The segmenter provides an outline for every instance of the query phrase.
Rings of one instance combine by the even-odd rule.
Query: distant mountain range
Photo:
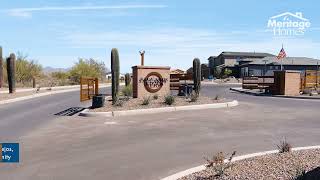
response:
[[[45,74],[49,74],[53,72],[66,72],[70,70],[72,68],[55,68],[47,66],[48,67],[44,67],[43,70],[43,71]],[[111,72],[109,68],[106,68],[106,73],[107,73]]]
[[[54,72],[66,72],[70,70],[70,68],[55,68],[47,66],[48,67],[44,67],[43,70],[44,73],[47,74]]]

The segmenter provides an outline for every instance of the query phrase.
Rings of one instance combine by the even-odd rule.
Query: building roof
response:
[[[216,58],[218,56],[211,56],[207,59],[210,60]]]
[[[275,56],[275,55],[268,53],[252,52],[237,52],[225,51],[223,52],[219,55],[230,56],[239,56],[254,57],[264,57]]]
[[[184,70],[178,69],[174,69],[170,70],[170,73],[173,74],[183,74],[186,72]]]
[[[266,60],[266,64],[269,65],[281,65],[281,61],[283,65],[320,65],[320,60],[311,58],[301,57],[287,57],[281,60],[279,60],[278,61],[277,57],[264,57],[266,58],[258,59],[252,59],[252,62],[246,63],[241,66],[250,65],[264,65]]]

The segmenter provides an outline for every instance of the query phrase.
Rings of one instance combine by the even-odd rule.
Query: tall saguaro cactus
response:
[[[32,87],[35,88],[36,88],[36,81],[35,77],[32,77]]]
[[[130,84],[131,82],[131,78],[129,73],[126,73],[125,76],[125,86],[131,85]]]
[[[115,48],[113,48],[111,52],[111,66],[112,84],[112,100],[114,105],[116,103],[118,99],[119,87],[119,78],[120,74],[119,59],[119,54],[117,49]]]
[[[8,57],[6,62],[7,66],[8,86],[9,84],[9,93],[14,93],[16,89],[15,84],[15,62],[16,58],[15,54],[11,53],[13,54],[10,54],[10,57]]]
[[[0,45],[0,88],[2,88],[3,84],[3,63],[2,52],[2,48]]]
[[[197,58],[196,57],[193,61],[193,73],[194,89],[195,93],[198,95],[200,94],[201,82],[201,64],[199,59]]]

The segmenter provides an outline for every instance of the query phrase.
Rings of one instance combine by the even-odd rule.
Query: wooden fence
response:
[[[274,76],[246,76],[248,77],[243,77],[242,82],[242,88],[245,89],[270,89],[274,88]]]
[[[301,74],[301,88],[302,90],[307,89],[311,89],[320,87],[320,71],[310,70],[309,70],[305,71],[305,72]]]
[[[170,90],[181,90],[181,89],[183,85],[193,85],[193,78],[192,74],[170,74]]]
[[[85,77],[81,77],[80,80],[80,100],[81,102],[89,100],[93,97],[92,96],[99,94],[99,85],[98,78]]]
[[[243,77],[242,86],[243,89],[274,89],[275,87],[274,80],[274,76],[246,76],[248,77]],[[306,89],[320,88],[320,71],[310,70],[306,70],[306,71],[301,73],[300,90],[302,91]]]

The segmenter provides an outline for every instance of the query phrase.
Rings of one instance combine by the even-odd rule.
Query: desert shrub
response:
[[[221,76],[222,72],[222,71],[220,67],[215,67],[213,73],[214,71],[214,76],[217,78],[221,78],[222,74]]]
[[[78,83],[80,82],[80,77],[83,76],[91,77],[96,78],[103,80],[105,79],[106,71],[107,71],[104,63],[102,62],[98,62],[97,60],[90,58],[92,59],[86,59],[80,58],[77,63],[73,66],[69,72],[71,81]]]
[[[199,95],[195,94],[197,93],[192,93],[190,97],[190,102],[197,102],[199,98]]]
[[[142,106],[143,104],[145,106],[150,104],[150,97],[144,97],[142,102]]]
[[[284,153],[291,152],[292,147],[290,143],[287,142],[286,138],[285,138],[279,142],[281,143],[277,145],[277,150],[278,148],[279,153]]]
[[[232,70],[231,70],[227,68],[225,70],[224,68],[223,74],[223,78],[227,78],[228,77],[233,73]]]
[[[218,95],[217,94],[214,98],[214,100],[220,100],[222,98]]]
[[[127,85],[129,86],[125,86],[121,91],[123,96],[128,96],[126,97],[132,96],[133,92],[132,87],[132,85]]]
[[[122,98],[120,98],[124,101],[129,101],[130,99],[130,97],[129,96],[125,96]]]
[[[70,78],[70,76],[69,72],[65,72],[60,71],[56,72],[53,72],[51,73],[49,78],[54,84],[55,85],[62,86],[66,85],[75,84],[71,82],[69,78]]]
[[[67,72],[57,71],[59,72],[53,72],[51,73],[51,77],[55,78],[56,79],[63,80],[67,80],[69,78],[70,74]]]
[[[154,96],[153,94],[153,99],[156,100],[160,97],[158,96],[160,95],[156,94]]]
[[[121,100],[119,99],[112,105],[119,107],[123,107],[125,100]]]
[[[170,105],[172,105],[175,101],[175,100],[174,96],[170,95],[166,95],[168,96],[165,96],[165,102],[164,100],[165,104]]]
[[[225,159],[224,153],[222,152],[220,152],[214,155],[212,159],[205,158],[208,164],[206,166],[207,168],[211,168],[213,170],[210,172],[214,172],[216,174],[212,174],[211,177],[219,177],[224,175],[226,170],[232,167],[232,163],[231,165],[232,160],[236,153],[236,151],[234,151],[228,159],[227,162],[224,161]]]
[[[24,54],[20,52],[17,53],[16,68],[16,82],[25,85],[31,85],[31,84],[33,77],[37,77],[41,76],[42,72],[42,66],[37,62],[33,60],[28,60],[26,55],[22,55]]]

